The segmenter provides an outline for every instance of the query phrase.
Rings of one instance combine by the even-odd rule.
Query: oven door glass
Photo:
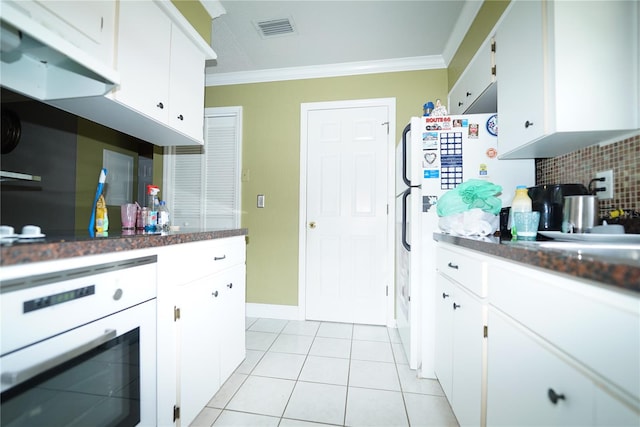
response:
[[[1,356],[0,361],[1,394],[0,423],[1,427],[18,426],[76,426],[80,427],[156,425],[156,299],[148,301],[53,336],[44,340]],[[58,312],[57,316],[65,314]]]
[[[140,422],[140,328],[136,328],[116,337],[116,330],[108,330],[93,342],[107,341],[92,348],[83,348],[82,353],[53,367],[3,392],[1,398],[1,426],[134,426]]]

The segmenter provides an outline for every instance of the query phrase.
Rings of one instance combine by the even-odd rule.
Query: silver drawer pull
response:
[[[214,261],[223,260],[226,258],[226,255],[221,256],[223,257],[214,257]]]
[[[455,264],[454,264],[451,262],[450,262],[447,264],[449,268],[455,269],[458,270],[459,268],[459,266]]]
[[[109,341],[117,336],[116,329],[107,329],[102,335],[64,353],[22,370],[14,372],[3,372],[0,377],[3,384],[16,385],[28,380],[48,370],[66,362],[91,350]]]

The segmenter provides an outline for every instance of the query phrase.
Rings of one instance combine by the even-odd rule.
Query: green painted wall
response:
[[[211,18],[206,10],[200,1],[201,0],[171,0],[172,2],[181,13],[191,24],[194,28],[209,45],[211,41]]]
[[[162,183],[162,171],[163,167],[162,148],[144,142],[138,139],[84,119],[78,117],[76,179],[75,230],[85,232],[88,226],[99,176],[102,166],[104,149],[128,155],[134,157],[133,184],[133,198],[136,199],[138,158],[141,154],[147,157],[153,157],[154,165],[153,182]],[[121,229],[120,210],[119,206],[108,205],[109,218],[110,222],[109,229],[113,232],[119,233]]]
[[[298,245],[300,149],[300,103],[360,99],[396,97],[396,141],[400,139],[401,132],[410,116],[422,115],[422,106],[426,100],[447,97],[447,74],[445,69],[436,70],[377,74],[370,75],[211,87],[206,88],[205,107],[243,106],[243,142],[242,169],[251,171],[249,181],[242,182],[242,226],[249,229],[247,252],[247,302],[289,305],[298,305]],[[265,209],[256,209],[256,194],[266,194]]]
[[[448,66],[448,90],[452,88],[466,67],[481,45],[487,38],[511,0],[485,0],[462,42]]]

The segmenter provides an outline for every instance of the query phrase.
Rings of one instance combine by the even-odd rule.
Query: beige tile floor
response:
[[[459,426],[437,380],[418,379],[415,371],[410,370],[396,329],[376,326],[322,322],[248,318],[246,337],[247,356],[245,360],[200,413],[191,426],[279,426],[283,427],[332,425],[343,426]]]

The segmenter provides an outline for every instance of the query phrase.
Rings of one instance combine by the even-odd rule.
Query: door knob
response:
[[[309,222],[309,228],[311,229],[315,229],[316,227],[316,222],[312,221],[313,222]]]

